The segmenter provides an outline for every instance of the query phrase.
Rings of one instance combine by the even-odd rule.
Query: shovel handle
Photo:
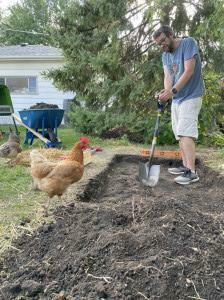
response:
[[[164,110],[168,104],[167,100],[166,102],[157,101],[157,105],[158,109],[160,112]]]
[[[159,127],[160,123],[161,113],[165,108],[167,104],[167,102],[161,102],[157,101],[158,108],[157,111],[157,116],[154,131],[153,138],[151,146],[149,162],[149,169],[150,169],[154,155],[155,148],[157,143],[157,139],[159,132]]]

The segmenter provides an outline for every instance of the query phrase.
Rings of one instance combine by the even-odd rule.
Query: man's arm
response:
[[[164,89],[167,90],[171,90],[172,88],[172,81],[171,76],[166,65],[164,65]]]
[[[158,96],[158,99],[162,100],[159,95],[163,94],[166,90],[171,90],[172,88],[172,79],[170,74],[166,65],[165,64],[163,68],[164,72],[164,89],[162,90],[158,93],[157,92],[156,99]]]
[[[187,60],[184,62],[184,66],[185,70],[179,79],[176,83],[174,87],[175,87],[177,91],[181,90],[186,84],[189,80],[193,74],[194,72],[196,62],[195,58],[190,58],[192,59]],[[170,87],[168,79],[165,79],[166,77],[165,75],[164,79],[164,84],[165,90],[160,93],[159,98],[160,100],[165,101],[166,101],[172,98],[173,96],[173,94],[171,90],[172,88],[172,82]],[[165,80],[166,82],[167,85],[165,85]],[[167,71],[168,73],[168,70]]]
[[[185,70],[177,82],[176,81],[175,87],[177,90],[178,91],[182,89],[186,84],[189,80],[193,74],[194,72],[196,62],[195,58],[191,58],[191,59],[185,61],[184,64],[184,68]]]

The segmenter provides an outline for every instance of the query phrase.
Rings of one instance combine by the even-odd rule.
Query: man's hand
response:
[[[170,90],[165,89],[161,91],[160,92],[158,98],[159,100],[164,101],[169,101],[167,100],[172,99],[173,95],[172,91]]]

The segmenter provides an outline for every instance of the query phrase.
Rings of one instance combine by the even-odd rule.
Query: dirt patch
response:
[[[14,243],[15,250],[11,251],[0,267],[0,289],[1,299],[73,299],[77,300],[120,299],[134,300],[139,299],[151,299],[174,300],[196,299],[219,300],[224,299],[224,238],[223,177],[209,169],[199,162],[198,170],[201,180],[193,185],[185,187],[174,184],[173,177],[166,172],[167,167],[174,162],[167,160],[160,160],[162,167],[160,180],[158,185],[152,189],[142,186],[136,179],[139,158],[135,156],[117,156],[115,160],[98,176],[89,181],[89,183],[77,197],[79,201],[60,208],[55,211],[55,222],[51,224],[46,224],[33,235],[25,235]]]

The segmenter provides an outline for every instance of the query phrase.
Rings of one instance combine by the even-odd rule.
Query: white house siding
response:
[[[22,61],[0,61],[0,77],[15,76],[37,76],[37,94],[30,95],[19,95],[11,93],[11,96],[15,113],[18,114],[18,111],[30,108],[30,106],[35,104],[39,102],[44,102],[50,104],[58,104],[59,108],[63,108],[63,99],[72,99],[75,95],[72,93],[64,93],[60,91],[53,85],[51,80],[45,78],[41,73],[50,69],[55,68],[61,67],[63,64],[63,60],[51,60],[53,61],[46,60],[30,61],[32,60]],[[7,123],[8,118],[0,116],[0,124]]]

